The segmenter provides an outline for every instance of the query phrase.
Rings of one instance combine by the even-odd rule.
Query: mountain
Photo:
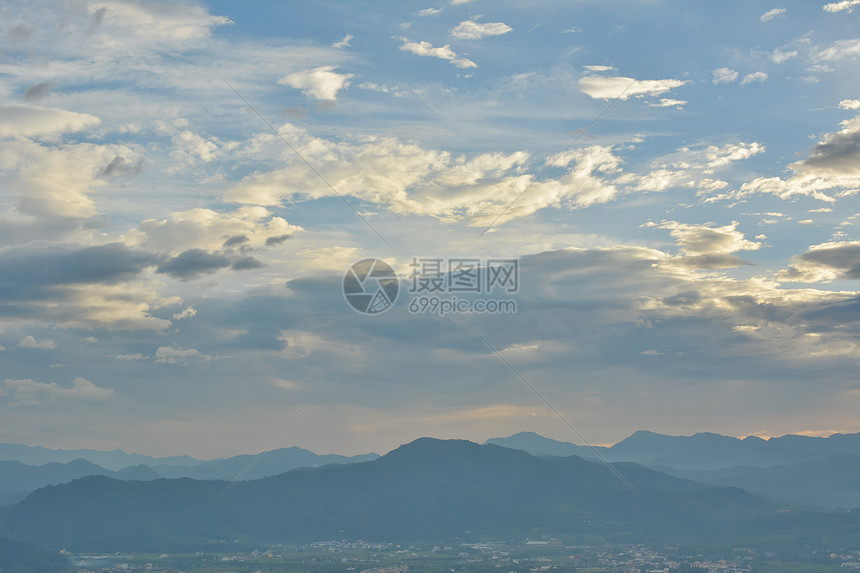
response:
[[[604,454],[607,448],[598,446],[593,449],[587,446],[582,446],[567,442],[550,439],[533,432],[520,432],[505,438],[494,438],[487,440],[484,444],[493,444],[509,448],[522,450],[536,456],[549,455],[566,457],[574,454],[587,459],[596,458],[595,450]]]
[[[188,477],[196,479],[224,479],[231,480],[242,474],[243,479],[255,479],[280,474],[299,467],[317,467],[332,464],[341,464],[367,461],[380,457],[374,453],[359,455],[350,457],[332,454],[318,455],[308,450],[296,447],[268,451],[263,456],[243,455],[201,463],[191,467],[172,465],[156,465],[152,469],[163,477],[171,478]]]
[[[14,539],[80,551],[180,551],[218,547],[225,542],[286,543],[345,537],[397,541],[438,540],[475,536],[520,537],[548,534],[573,537],[584,543],[615,541],[658,543],[725,534],[739,523],[775,513],[777,505],[737,488],[714,488],[629,463],[614,464],[632,489],[605,464],[576,457],[540,457],[491,444],[480,445],[465,441],[424,438],[401,447],[373,461],[299,469],[268,478],[234,483],[185,479],[123,482],[104,477],[90,477],[38,490],[7,512],[0,533]]]
[[[833,509],[840,508],[860,508],[860,456],[840,456],[794,464],[762,468],[753,466],[739,466],[714,470],[680,470],[666,467],[664,471],[673,475],[690,478],[700,482],[723,487],[739,487],[758,494],[812,507]]]
[[[789,435],[767,439],[751,436],[742,439],[705,432],[687,436],[670,436],[647,431],[637,431],[629,437],[608,448],[594,447],[608,461],[629,461],[652,467],[671,468],[681,470],[713,470],[738,466],[766,467],[795,464],[836,457],[860,455],[860,434],[835,434],[827,438]],[[535,455],[566,455],[575,454],[587,458],[595,458],[596,454],[591,448],[548,439],[533,433],[521,433],[505,438],[494,438],[487,442],[524,450]]]
[[[12,504],[24,499],[27,494],[41,487],[68,482],[85,476],[102,475],[113,477],[120,480],[144,480],[157,479],[161,477],[147,466],[131,466],[116,472],[111,471],[83,459],[77,459],[66,463],[52,462],[37,466],[28,465],[17,461],[0,461],[0,506]]]
[[[50,449],[39,446],[0,443],[0,460],[17,461],[30,465],[41,465],[52,462],[67,463],[78,459],[82,459],[113,471],[117,471],[129,466],[164,464],[192,466],[202,462],[189,456],[177,456],[157,458],[138,454],[129,454],[119,449],[111,451],[101,451],[88,449],[76,450]]]

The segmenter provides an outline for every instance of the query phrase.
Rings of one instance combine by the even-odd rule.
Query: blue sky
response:
[[[529,429],[569,442],[581,440],[521,382],[511,365],[592,443],[614,443],[640,428],[677,435],[708,430],[737,436],[860,431],[858,319],[860,144],[860,2],[539,1],[185,3],[82,0],[78,2],[6,2],[0,25],[0,441],[70,448],[120,448],[156,455],[221,456],[264,449],[330,382],[337,381],[277,443],[328,452],[384,451],[423,435],[481,440]],[[354,313],[341,296],[341,279],[354,260],[383,257],[406,279],[412,257],[517,258],[521,281],[516,314],[431,316],[409,314],[405,292],[391,310],[376,317]]]

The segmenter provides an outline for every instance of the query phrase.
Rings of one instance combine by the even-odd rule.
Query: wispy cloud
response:
[[[787,9],[783,8],[775,8],[763,13],[760,17],[760,21],[767,22],[773,20],[777,18],[785,18]]]
[[[438,58],[449,62],[459,68],[478,68],[477,64],[469,59],[458,56],[448,44],[440,47],[435,47],[427,41],[413,42],[406,38],[402,38],[403,44],[400,46],[400,50],[412,53],[419,56]]]

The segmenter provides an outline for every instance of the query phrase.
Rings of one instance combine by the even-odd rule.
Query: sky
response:
[[[529,430],[564,441],[610,445],[641,429],[679,435],[710,431],[740,437],[860,432],[860,203],[860,0],[779,2],[490,0],[426,2],[139,2],[131,0],[5,1],[0,8],[0,442],[211,458],[297,445],[322,453],[384,452],[422,436],[482,440]],[[518,289],[484,297],[515,301],[516,312],[414,312],[416,262],[467,260],[485,272],[493,259],[517,262]],[[343,296],[344,278],[353,262],[383,259],[398,276],[398,298],[382,313],[358,313]],[[376,293],[377,278],[359,286]]]

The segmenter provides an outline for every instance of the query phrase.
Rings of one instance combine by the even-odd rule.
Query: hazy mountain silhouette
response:
[[[160,475],[168,478],[189,477],[197,479],[234,479],[241,473],[243,479],[255,479],[280,474],[299,467],[317,467],[332,464],[352,463],[372,460],[380,456],[374,453],[359,455],[351,457],[333,454],[318,455],[308,450],[297,447],[290,447],[267,452],[257,460],[257,455],[243,455],[201,463],[191,467],[176,465],[157,465],[152,468]]]
[[[40,489],[9,510],[0,531],[14,539],[80,551],[175,551],[209,547],[236,540],[266,544],[348,537],[384,540],[439,540],[471,535],[522,537],[543,533],[577,536],[578,540],[664,542],[700,536],[717,535],[757,516],[772,515],[778,506],[737,488],[713,488],[626,462],[614,466],[634,489],[624,483],[604,464],[575,457],[536,457],[521,451],[464,441],[421,438],[373,461],[298,469],[277,476],[234,484],[229,489],[226,482],[184,479],[124,482],[105,477],[83,478],[67,484]]]
[[[670,436],[647,431],[637,431],[629,437],[610,447],[588,447],[549,439],[534,433],[524,432],[505,438],[494,438],[486,442],[523,450],[536,455],[579,455],[585,458],[597,458],[595,450],[606,459],[612,461],[631,461],[652,467],[661,466],[684,470],[710,470],[740,466],[766,467],[793,464],[836,457],[860,455],[860,434],[836,434],[827,438],[788,435],[767,440],[753,436],[742,439],[705,432],[687,436]]]

